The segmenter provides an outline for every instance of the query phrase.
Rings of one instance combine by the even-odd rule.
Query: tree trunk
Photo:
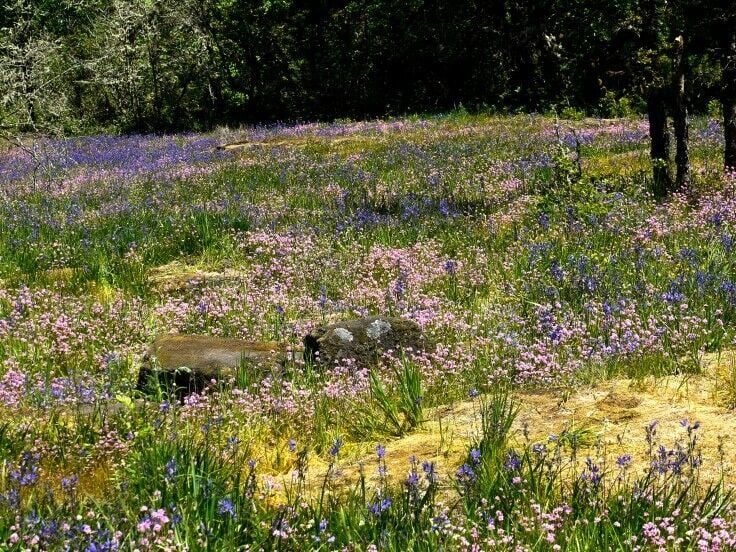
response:
[[[650,139],[650,153],[653,169],[653,192],[656,198],[664,197],[672,188],[672,180],[670,175],[669,138],[669,131],[667,121],[667,101],[668,95],[665,91],[660,58],[660,43],[658,29],[660,25],[657,0],[641,0],[640,7],[643,16],[642,37],[642,46],[650,58],[645,72],[648,83],[646,94]]]
[[[722,103],[724,122],[724,139],[725,143],[724,154],[724,163],[726,168],[736,169],[736,28],[732,26],[728,32],[727,38],[724,50],[724,54],[722,74]]]
[[[670,140],[667,122],[667,116],[665,98],[660,88],[653,88],[647,98],[647,108],[649,121],[650,139],[650,155],[653,165],[653,190],[655,197],[664,197],[672,187],[672,182],[669,167],[669,159]]]
[[[690,184],[690,172],[688,152],[689,130],[685,90],[685,70],[684,39],[681,34],[675,41],[674,86],[674,111],[673,115],[676,144],[676,154],[675,158],[676,168],[676,188],[679,189]]]

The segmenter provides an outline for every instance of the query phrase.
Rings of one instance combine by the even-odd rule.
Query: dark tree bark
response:
[[[649,121],[650,139],[650,155],[653,165],[653,192],[656,197],[664,197],[672,187],[669,163],[670,138],[667,123],[666,98],[660,87],[650,91],[647,97],[647,108]]]
[[[674,97],[674,110],[673,114],[676,145],[676,154],[675,158],[676,168],[676,188],[679,189],[690,184],[690,172],[688,151],[689,137],[689,129],[685,90],[685,71],[684,38],[681,34],[675,41],[674,77],[673,81]]]
[[[660,25],[657,0],[641,0],[640,6],[643,16],[642,39],[642,46],[648,53],[650,59],[645,72],[648,83],[646,93],[647,110],[649,122],[650,144],[650,155],[653,167],[653,192],[656,197],[664,197],[672,188],[672,179],[670,173],[670,140],[667,122],[667,105],[668,95],[665,90],[662,74],[660,45],[658,29]]]
[[[724,53],[722,75],[722,103],[724,122],[724,137],[725,141],[724,156],[724,163],[726,168],[736,168],[736,28],[731,26],[728,31],[726,43],[724,46]]]

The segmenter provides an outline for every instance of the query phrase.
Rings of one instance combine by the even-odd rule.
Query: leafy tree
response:
[[[667,112],[685,122],[688,107],[703,109],[716,91],[724,102],[724,115],[734,119],[733,51],[731,36],[733,13],[706,0],[628,0],[521,2],[517,0],[314,0],[307,2],[287,0],[10,0],[0,11],[0,122],[7,134],[108,129],[148,131],[211,127],[215,124],[343,117],[359,117],[450,109],[456,106],[505,110],[540,110],[568,106],[595,112],[605,96],[609,103],[623,97],[632,106],[646,105],[652,124],[657,194],[669,191]],[[674,77],[692,82],[693,95],[682,94],[680,103],[672,104]],[[727,144],[736,143],[734,124],[726,123]],[[681,33],[686,41],[679,57],[673,39]],[[676,123],[676,138],[684,133]]]

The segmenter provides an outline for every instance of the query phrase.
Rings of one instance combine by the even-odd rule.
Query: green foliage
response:
[[[585,116],[584,112],[569,106],[563,109],[560,113],[560,118],[567,120],[578,121],[582,120]]]
[[[709,118],[715,120],[722,120],[723,115],[722,104],[719,100],[713,99],[708,102],[707,109],[707,113]]]
[[[600,109],[601,113],[604,117],[615,118],[630,118],[636,115],[632,100],[626,96],[617,97],[616,93],[610,90],[603,95],[600,104]]]
[[[366,405],[358,407],[359,416],[351,416],[350,424],[352,431],[358,435],[369,437],[384,435],[391,435],[399,437],[419,427],[423,422],[423,400],[421,380],[421,373],[418,367],[409,359],[403,358],[393,366],[393,381],[387,385],[382,382],[376,370],[371,370],[369,374],[370,402]]]
[[[512,426],[519,412],[518,406],[512,397],[508,386],[500,383],[489,395],[480,400],[480,436],[472,442],[464,465],[460,468],[459,489],[466,511],[472,514],[486,497],[503,496],[509,489],[505,466],[509,460],[515,461],[516,453],[506,447]],[[503,508],[508,512],[514,505],[508,502]]]
[[[210,547],[225,548],[236,546],[244,531],[254,537],[261,530],[249,517],[255,513],[253,499],[256,488],[255,466],[248,466],[248,450],[241,450],[236,446],[220,452],[213,449],[214,442],[210,439],[217,430],[213,427],[204,430],[214,432],[201,441],[193,435],[191,439],[174,438],[162,439],[151,429],[141,434],[129,456],[129,460],[118,475],[120,490],[132,498],[132,502],[141,500],[155,509],[156,505],[176,505],[170,512],[179,519],[176,541],[203,549]],[[136,517],[142,514],[132,513]]]

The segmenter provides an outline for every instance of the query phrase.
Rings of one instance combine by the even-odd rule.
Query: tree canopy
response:
[[[702,0],[668,2],[627,0],[494,0],[310,0],[11,0],[0,12],[0,125],[22,129],[62,128],[71,132],[114,128],[124,131],[154,131],[211,127],[216,124],[369,117],[450,109],[459,105],[469,108],[538,111],[570,107],[607,116],[632,108],[642,110],[668,77],[670,40],[685,30],[687,37],[685,55],[690,85],[687,97],[691,108],[704,111],[710,99],[722,96],[721,74],[728,71],[729,11]]]

